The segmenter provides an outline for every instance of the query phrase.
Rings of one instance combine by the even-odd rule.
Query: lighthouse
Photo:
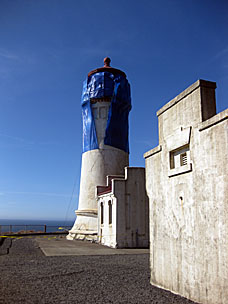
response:
[[[96,196],[96,186],[106,186],[106,177],[109,175],[123,175],[125,167],[129,165],[129,144],[128,137],[129,129],[128,118],[131,106],[130,86],[124,72],[110,66],[110,58],[106,57],[104,60],[104,66],[91,71],[84,82],[81,101],[83,126],[83,149],[81,167],[80,189],[78,206],[78,210],[75,211],[76,215],[76,220],[67,237],[68,240],[77,239],[91,239],[96,238],[98,227],[98,219],[97,221],[98,212]]]

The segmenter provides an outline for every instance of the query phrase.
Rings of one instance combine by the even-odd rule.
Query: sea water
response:
[[[11,232],[26,231],[32,231],[36,232],[40,231],[44,232],[44,225],[46,225],[46,232],[53,232],[60,231],[69,230],[73,227],[74,220],[66,220],[68,221],[60,220],[43,220],[13,219],[0,219],[0,233],[5,232],[9,232],[11,229]],[[59,229],[59,228],[63,228],[64,229]]]

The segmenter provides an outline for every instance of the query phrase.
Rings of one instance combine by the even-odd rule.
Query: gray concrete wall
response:
[[[113,178],[111,182],[112,186],[110,192],[98,195],[98,241],[105,245],[112,247],[124,248],[145,247],[149,247],[149,215],[148,217],[149,203],[145,187],[145,168],[125,167],[125,176],[122,178]],[[109,225],[108,202],[111,201],[113,206],[112,213],[112,224]],[[101,202],[105,206],[104,213],[104,222],[101,226],[100,217],[101,219],[101,210],[100,206]]]
[[[114,194],[117,199],[117,243],[119,248],[148,247],[149,243],[149,230],[148,215],[149,205],[148,198],[146,193],[145,184],[145,168],[129,167],[125,167],[125,179],[121,181],[113,180],[113,189]],[[124,184],[124,190],[122,184]]]
[[[146,193],[145,184],[145,169],[136,167],[129,167],[125,169],[126,190],[125,203],[125,221],[126,233],[128,237],[128,243],[130,239],[131,247],[145,247],[149,246],[149,201]]]
[[[216,115],[215,94],[215,83],[199,80],[167,104],[157,113],[159,121],[159,146],[145,153],[146,171],[146,187],[150,203],[150,243],[151,283],[174,292],[198,302],[210,304],[223,304],[228,303],[228,172],[228,109]]]

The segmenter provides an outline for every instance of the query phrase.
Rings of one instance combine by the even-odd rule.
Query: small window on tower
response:
[[[100,116],[99,114],[100,118],[105,119],[107,118],[107,111],[106,107],[100,107]]]

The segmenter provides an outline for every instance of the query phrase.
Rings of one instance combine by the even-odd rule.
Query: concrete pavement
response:
[[[38,244],[43,253],[47,256],[78,256],[111,255],[118,255],[123,254],[121,255],[142,254],[149,254],[149,249],[114,249],[98,244],[85,241],[76,240],[70,241],[63,237],[50,237],[46,238],[42,237],[43,238],[35,238]]]

